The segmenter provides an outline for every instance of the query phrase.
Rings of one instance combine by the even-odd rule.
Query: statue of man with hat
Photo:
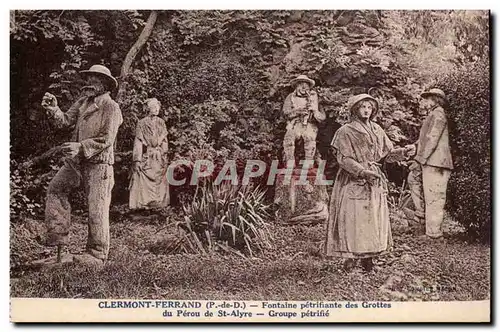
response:
[[[449,134],[445,108],[448,102],[445,94],[441,89],[433,88],[421,94],[419,110],[421,115],[426,116],[423,121],[418,140],[416,144],[415,154],[409,168],[410,172],[408,179],[412,197],[416,208],[415,213],[415,218],[418,222],[425,220],[426,233],[423,238],[438,239],[443,237],[442,226],[446,196],[447,184],[453,169],[453,163],[449,143]]]
[[[109,221],[109,210],[114,179],[113,167],[114,161],[114,146],[118,130],[123,120],[119,105],[110,97],[110,92],[117,88],[118,84],[107,67],[100,65],[92,65],[89,70],[80,71],[82,75],[86,80],[86,85],[81,89],[82,93],[81,97],[65,112],[60,109],[55,96],[47,92],[43,97],[41,105],[57,127],[74,127],[72,139],[60,147],[65,154],[64,164],[49,184],[46,198],[45,217],[47,225],[47,235],[45,241],[46,246],[58,246],[58,253],[57,262],[61,262],[61,247],[68,244],[70,227],[71,209],[68,198],[71,192],[78,190],[82,185],[88,204],[88,238],[85,253],[74,257],[67,256],[76,262],[101,266],[108,257],[110,244]],[[56,263],[55,259],[48,258],[45,264]]]
[[[316,140],[318,129],[317,124],[325,120],[326,116],[324,111],[318,109],[318,94],[312,89],[315,85],[315,81],[304,75],[300,75],[289,83],[295,90],[286,97],[283,106],[283,112],[287,120],[287,125],[283,143],[285,159],[286,163],[291,160],[295,161],[295,141],[303,138],[305,154],[305,159],[313,163],[316,150]]]

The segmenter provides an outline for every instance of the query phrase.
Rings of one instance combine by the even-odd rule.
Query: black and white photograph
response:
[[[491,301],[492,145],[490,10],[172,10],[102,10],[10,9],[10,226],[10,298],[99,300],[99,308],[126,308],[131,303],[110,301],[120,299],[166,301],[175,318],[189,320],[192,314],[178,309],[198,301],[254,301],[266,319],[286,319],[292,301],[307,303],[297,318],[330,321],[335,314],[331,303],[359,302],[362,308],[389,308],[397,303]],[[246,317],[230,314],[225,320],[244,322]],[[467,318],[457,312],[456,321]]]

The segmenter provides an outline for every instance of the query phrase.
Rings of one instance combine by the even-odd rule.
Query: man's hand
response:
[[[290,114],[289,118],[292,119],[299,117],[301,117],[309,114],[309,113],[306,109],[302,108],[303,109],[298,109],[294,111],[294,112]]]
[[[75,142],[65,142],[61,147],[63,153],[68,157],[72,158],[76,156],[80,153],[81,149],[81,143]]]
[[[377,172],[369,170],[363,170],[360,174],[360,176],[366,179],[371,183],[372,183],[376,180],[381,178],[381,177]]]
[[[416,146],[413,144],[409,145],[406,145],[405,148],[405,152],[406,156],[411,157],[415,155],[416,153]]]
[[[414,160],[412,160],[409,165],[408,167],[410,171],[412,171],[419,168],[420,167],[420,163]]]
[[[54,112],[55,111],[58,109],[56,97],[54,95],[47,92],[46,92],[42,99],[41,106],[46,110]]]

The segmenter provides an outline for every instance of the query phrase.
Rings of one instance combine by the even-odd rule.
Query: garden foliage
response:
[[[490,72],[489,63],[483,61],[449,74],[443,81],[442,85],[450,97],[447,113],[450,124],[450,137],[454,168],[449,184],[447,206],[452,216],[474,235],[485,240],[489,240],[491,228],[491,137]]]
[[[413,142],[417,137],[421,119],[417,115],[418,97],[422,90],[437,83],[443,77],[488,57],[488,12],[467,11],[240,11],[160,11],[151,35],[135,60],[130,74],[118,78],[125,89],[118,101],[125,118],[118,135],[113,204],[127,203],[132,147],[136,123],[143,115],[142,103],[148,96],[160,99],[169,132],[169,160],[205,158],[221,164],[228,159],[281,160],[285,122],[281,114],[282,101],[291,90],[287,83],[298,74],[306,74],[315,80],[321,108],[327,113],[327,120],[319,127],[318,148],[321,157],[327,160],[327,177],[334,178],[335,164],[329,146],[334,133],[346,119],[345,103],[352,93],[369,92],[380,100],[381,112],[377,120],[396,144],[403,145]],[[39,105],[45,90],[56,95],[63,110],[78,96],[79,79],[78,71],[97,63],[106,64],[117,77],[124,58],[144,27],[149,11],[53,11],[16,11],[11,14],[11,159],[15,160],[11,174],[15,217],[23,210],[40,214],[38,205],[43,206],[43,194],[24,200],[34,183],[19,180],[27,174],[16,170],[16,166],[67,140],[71,129],[55,131]],[[471,164],[456,151],[458,167],[464,162],[477,173],[457,172],[455,179],[469,184],[489,167],[489,160],[482,154],[480,164]],[[474,89],[462,89],[454,96],[455,88],[450,82],[447,87],[453,99],[453,109],[466,109],[475,95]],[[191,201],[195,189],[187,186],[172,189],[173,199],[183,204]],[[390,180],[400,185],[406,173],[400,165],[390,167]],[[464,76],[461,86],[474,87],[481,74]],[[464,151],[477,151],[469,141],[455,143]],[[482,136],[474,144],[489,144],[489,137]],[[44,170],[54,172],[61,164],[56,159],[52,168]],[[189,167],[175,172],[190,172]],[[37,190],[44,191],[41,180]],[[42,171],[31,169],[34,174]]]

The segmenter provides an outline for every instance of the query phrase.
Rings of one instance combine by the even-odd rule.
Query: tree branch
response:
[[[120,84],[124,81],[129,72],[136,57],[139,52],[146,43],[151,34],[157,19],[158,13],[153,10],[150,14],[146,23],[140,35],[137,40],[131,48],[127,54],[121,68],[120,77]],[[117,96],[117,100],[120,100],[122,96],[125,91],[125,85],[121,84],[120,85]]]

